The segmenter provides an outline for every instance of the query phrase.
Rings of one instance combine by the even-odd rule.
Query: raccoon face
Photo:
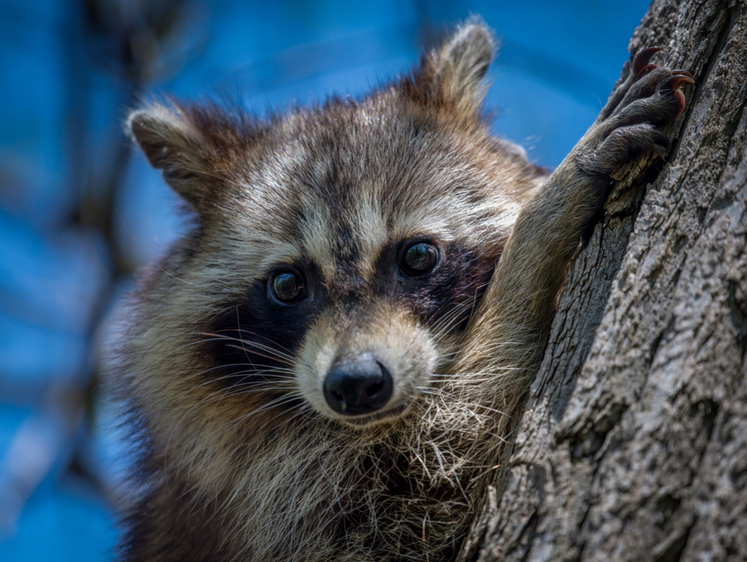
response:
[[[334,281],[324,283],[324,307],[313,319],[298,349],[297,382],[306,401],[324,415],[354,424],[367,424],[402,414],[419,394],[442,376],[459,335],[465,328],[471,312],[483,292],[495,261],[466,246],[457,238],[447,239],[444,232],[436,234],[423,231],[413,235],[391,236],[376,249],[365,266],[346,272],[342,266]]]
[[[444,379],[454,349],[489,280],[519,208],[537,181],[538,173],[511,145],[491,139],[480,116],[480,81],[492,56],[492,43],[482,27],[469,26],[427,59],[416,73],[359,101],[333,100],[322,106],[259,122],[209,105],[155,104],[133,113],[128,121],[133,135],[153,164],[196,211],[200,226],[183,242],[175,275],[187,283],[177,284],[163,276],[163,315],[179,316],[182,334],[196,334],[193,341],[173,341],[188,355],[202,385],[228,388],[239,409],[243,398],[247,412],[274,409],[309,411],[355,426],[367,426],[403,415],[424,390]]]

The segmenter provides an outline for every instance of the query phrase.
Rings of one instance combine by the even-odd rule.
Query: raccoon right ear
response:
[[[126,121],[126,129],[137,143],[153,167],[161,170],[165,181],[198,212],[210,189],[211,171],[210,161],[211,157],[209,144],[190,118],[188,110],[175,105],[169,106],[153,103],[131,112]]]
[[[424,89],[428,101],[446,105],[467,117],[473,117],[480,105],[486,89],[483,83],[483,79],[493,58],[496,47],[490,30],[480,18],[473,17],[460,27],[440,47],[429,54],[423,61],[420,71],[416,73],[415,82],[419,89]]]

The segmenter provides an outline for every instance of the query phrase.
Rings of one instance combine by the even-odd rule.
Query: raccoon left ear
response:
[[[204,202],[210,191],[213,178],[211,163],[214,159],[215,145],[196,122],[197,108],[181,107],[176,104],[167,106],[159,103],[151,103],[140,109],[134,111],[127,117],[126,128],[137,143],[153,167],[161,170],[165,181],[198,212],[204,207]]]
[[[473,18],[461,27],[437,50],[431,53],[424,61],[420,72],[416,77],[416,81],[430,90],[430,94],[439,102],[446,102],[460,111],[475,112],[479,106],[486,91],[482,81],[493,58],[496,47],[492,37],[492,33],[480,19]]]

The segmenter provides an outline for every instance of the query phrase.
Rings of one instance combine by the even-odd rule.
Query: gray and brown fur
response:
[[[677,117],[683,104],[674,72],[638,62],[625,87],[630,96],[613,100],[577,147],[550,177],[527,161],[519,147],[492,137],[481,113],[482,79],[494,53],[490,33],[477,22],[462,26],[440,49],[427,56],[415,72],[356,101],[333,99],[324,104],[259,121],[212,105],[150,104],[130,115],[128,127],[152,164],[195,211],[196,224],[142,280],[124,315],[121,341],[112,355],[110,377],[142,446],[141,459],[132,477],[141,492],[125,505],[126,536],[120,552],[123,560],[307,561],[448,560],[457,554],[487,477],[498,462],[514,410],[540,362],[566,267],[605,199],[611,170],[643,151],[667,145],[656,126]],[[396,389],[387,405],[372,416],[343,416],[326,405],[321,388],[327,372],[339,361],[370,353],[391,370]],[[280,305],[269,297],[267,282],[280,265],[304,272],[308,297],[291,305]],[[441,255],[437,266],[425,276],[403,275],[400,255],[409,240],[433,241]]]

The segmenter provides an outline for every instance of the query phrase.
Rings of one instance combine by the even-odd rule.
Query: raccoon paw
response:
[[[592,129],[588,145],[580,152],[577,162],[581,170],[592,175],[609,175],[612,171],[643,153],[654,150],[665,156],[670,147],[670,139],[657,128],[673,121],[683,112],[686,99],[680,88],[683,84],[694,84],[694,78],[689,71],[678,69],[673,70],[650,63],[652,56],[662,49],[658,47],[644,49],[636,58],[632,71],[626,80],[609,100]]]

